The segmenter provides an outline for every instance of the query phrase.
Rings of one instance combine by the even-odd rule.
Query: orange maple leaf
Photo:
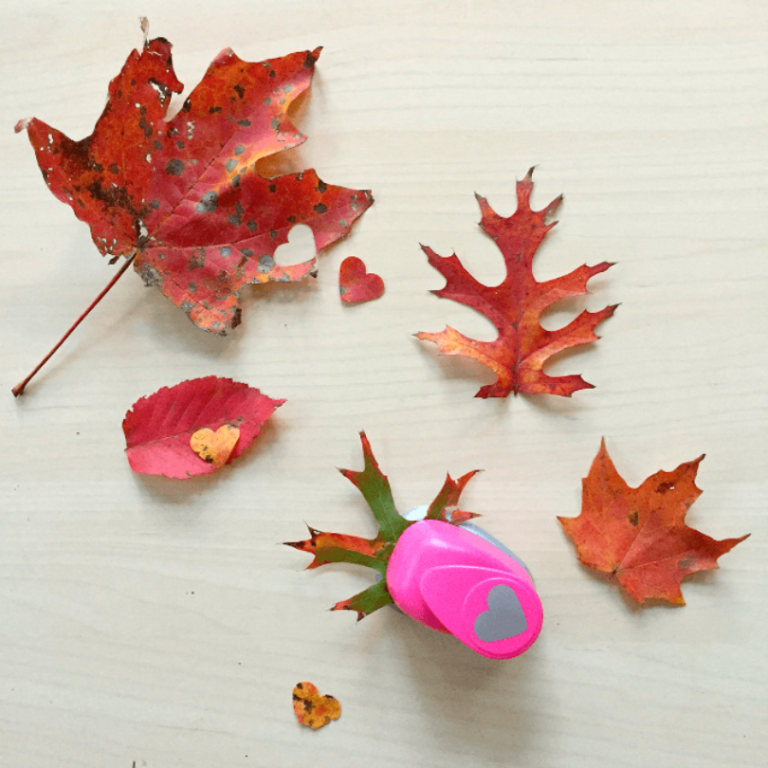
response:
[[[671,472],[659,471],[647,479],[637,489],[630,488],[615,469],[603,441],[588,475],[583,481],[582,513],[576,518],[558,517],[564,529],[576,545],[579,559],[583,564],[614,577],[634,600],[641,603],[650,598],[658,598],[680,605],[685,604],[680,587],[683,578],[698,571],[718,568],[717,559],[750,535],[718,541],[684,524],[686,512],[702,491],[694,484],[698,466],[704,456],[682,464]]]
[[[446,279],[446,286],[432,293],[471,307],[485,315],[496,327],[499,335],[493,342],[481,342],[467,337],[450,327],[439,333],[416,333],[417,338],[435,342],[442,354],[469,356],[492,369],[497,375],[497,381],[478,390],[476,397],[505,397],[510,393],[545,393],[569,397],[577,390],[594,387],[578,375],[551,377],[542,371],[544,364],[556,353],[599,339],[594,330],[598,324],[612,315],[618,305],[609,306],[596,313],[584,311],[565,327],[552,331],[541,328],[540,317],[547,308],[565,298],[587,294],[586,285],[591,277],[608,269],[613,263],[605,262],[592,267],[582,266],[567,275],[539,283],[533,277],[532,262],[538,248],[548,232],[557,222],[546,224],[547,217],[557,209],[562,200],[561,195],[541,211],[532,211],[529,201],[533,185],[531,168],[525,178],[517,183],[518,208],[510,218],[501,217],[492,210],[485,198],[477,196],[482,215],[480,225],[503,252],[507,273],[505,279],[498,286],[486,286],[473,278],[465,269],[456,255],[441,258],[431,248],[422,246],[430,262]]]

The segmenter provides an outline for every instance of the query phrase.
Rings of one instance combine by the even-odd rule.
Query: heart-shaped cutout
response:
[[[527,629],[527,619],[515,591],[507,585],[500,584],[493,587],[489,592],[487,598],[488,610],[478,615],[474,625],[474,631],[477,637],[483,642],[491,642],[508,639],[521,634]]]
[[[299,723],[315,729],[322,727],[331,721],[339,718],[341,713],[341,706],[337,699],[329,695],[320,695],[316,686],[309,682],[300,682],[293,688],[293,708]]]
[[[240,431],[238,427],[229,424],[225,424],[214,431],[209,428],[203,428],[190,435],[190,447],[202,459],[218,468],[225,464],[229,458],[240,436]]]
[[[361,303],[370,301],[380,298],[384,292],[384,283],[381,277],[373,273],[368,273],[364,262],[356,257],[348,257],[340,265],[339,282],[341,301],[348,303]]]

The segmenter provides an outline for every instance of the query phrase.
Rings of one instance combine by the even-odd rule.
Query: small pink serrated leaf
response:
[[[183,382],[173,387],[164,387],[153,394],[138,400],[126,414],[123,425],[127,445],[126,454],[133,472],[182,479],[215,472],[222,463],[229,463],[249,447],[266,421],[285,400],[273,400],[256,389],[228,378],[209,376]],[[200,457],[190,445],[192,435],[207,428],[213,432],[229,425],[238,427],[239,437],[225,462],[210,462]]]

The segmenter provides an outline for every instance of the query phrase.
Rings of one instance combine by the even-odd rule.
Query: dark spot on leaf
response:
[[[639,522],[639,515],[638,510],[634,510],[633,512],[628,515],[628,520],[632,526],[637,526]]]
[[[150,203],[150,208],[156,210],[160,208],[160,201],[158,200],[152,200]]]
[[[233,214],[228,217],[228,221],[231,225],[236,226],[240,226],[242,222],[242,220],[240,216],[235,214]]]
[[[204,194],[201,200],[196,206],[196,211],[202,213],[213,213],[218,207],[218,195],[214,190]]]
[[[318,213],[321,214],[327,212],[327,206],[323,203],[319,203],[314,206],[314,210]]]
[[[118,174],[119,172],[119,168],[116,163],[112,163],[109,167],[109,171],[113,174]]]
[[[121,99],[123,95],[123,94],[122,90],[118,90],[116,94],[116,99]]]
[[[193,270],[201,268],[205,266],[206,254],[203,248],[199,247],[194,249],[192,257],[189,260],[187,264],[187,269]]]
[[[325,193],[327,189],[327,185],[322,180],[318,179],[318,183],[316,189],[321,193]]]
[[[233,88],[238,95],[241,100],[244,97],[245,91],[241,84],[236,84]]]
[[[675,486],[675,482],[661,482],[657,487],[657,493],[664,494],[670,490],[674,490]]]
[[[280,122],[279,118],[273,118],[270,124],[270,127],[275,130],[278,130],[280,127]]]
[[[237,175],[233,177],[232,182],[233,187],[238,188],[239,188],[241,180],[241,174],[237,174]]]
[[[315,62],[315,58],[311,52],[307,52],[307,54],[304,63],[304,67],[311,69],[314,67]]]
[[[252,257],[254,253],[251,249],[247,248],[243,248],[242,247],[241,252],[245,257],[250,258]]]
[[[191,109],[191,102],[190,98],[187,98],[184,103],[181,109],[182,112],[189,112]]]
[[[247,119],[239,120],[237,124],[243,127],[248,127],[251,125],[251,121]]]
[[[271,70],[269,74],[269,77],[272,78],[276,77],[276,73],[275,70]]]
[[[235,311],[232,318],[231,324],[231,328],[235,328],[241,324],[242,320],[242,310],[239,306]]]
[[[245,149],[244,145],[240,144],[235,147],[234,152],[235,155],[238,156],[244,153]]]
[[[258,271],[263,274],[267,274],[274,268],[275,264],[274,258],[270,254],[265,254],[259,257],[259,265],[257,268]]]
[[[219,106],[213,106],[209,108],[209,114],[220,113],[222,112],[222,108]]]
[[[277,186],[276,188],[276,184],[272,183],[270,183],[268,188],[271,193],[272,193],[276,192]]]
[[[287,217],[287,221],[291,223],[293,223],[297,220],[295,215],[292,215]]]
[[[92,166],[95,171],[99,173],[103,172],[104,169],[102,165],[98,163],[93,163],[93,166]]]
[[[167,165],[165,171],[170,175],[179,176],[183,173],[185,166],[184,162],[178,159],[172,159]]]
[[[136,85],[136,81],[135,79],[131,79],[130,83],[133,87],[134,86]]]
[[[162,149],[162,143],[158,140],[154,140],[153,143],[153,147],[158,150]]]
[[[197,287],[195,283],[191,281],[188,284],[188,286],[189,290],[193,293],[197,291]]]
[[[695,562],[695,558],[693,556],[689,556],[682,559],[678,564],[679,570],[688,570],[693,566]]]
[[[275,230],[270,230],[270,237],[275,238],[277,234],[277,231]]]
[[[250,219],[246,224],[246,225],[251,232],[255,232],[257,229],[257,224],[254,220]]]
[[[225,164],[225,168],[228,172],[232,172],[238,165],[238,161],[233,158],[229,158]]]
[[[227,246],[223,246],[221,247],[220,248],[220,253],[222,257],[226,258],[230,256],[232,252],[231,248]]]
[[[139,126],[143,131],[146,138],[149,138],[152,134],[152,129],[151,125],[147,123],[146,119],[142,116],[139,122]]]

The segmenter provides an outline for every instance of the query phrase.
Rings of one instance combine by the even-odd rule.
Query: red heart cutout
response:
[[[378,299],[384,292],[384,283],[381,277],[373,273],[367,273],[365,263],[357,257],[347,257],[340,266],[339,281],[341,300],[348,303],[361,303]]]

